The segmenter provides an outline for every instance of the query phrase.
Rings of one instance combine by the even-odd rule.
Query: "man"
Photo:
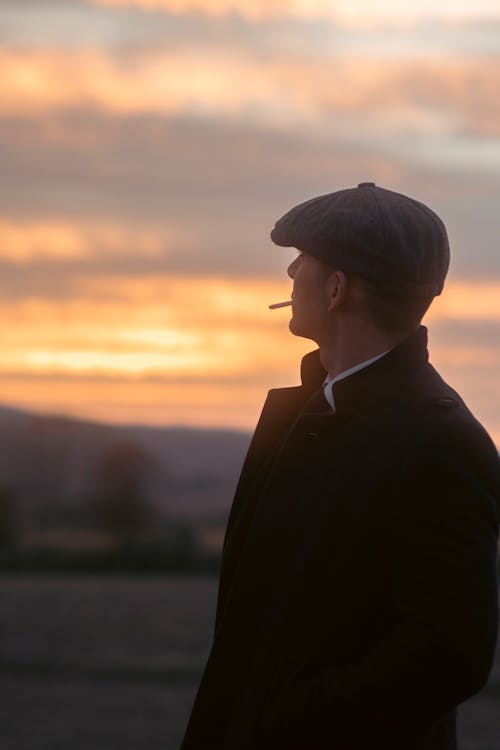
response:
[[[500,496],[500,463],[494,444],[455,391],[444,382],[427,360],[427,330],[419,324],[433,297],[441,293],[450,260],[446,229],[436,214],[418,201],[364,182],[356,188],[314,198],[292,209],[278,221],[271,235],[275,243],[300,250],[287,271],[293,280],[291,333],[313,339],[320,347],[302,360],[302,386],[270,391],[245,462],[226,529],[213,644],[181,750],[453,750],[456,746],[456,706],[485,685],[492,665],[497,631],[496,555]]]

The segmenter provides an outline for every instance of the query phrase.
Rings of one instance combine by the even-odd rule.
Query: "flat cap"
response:
[[[388,293],[405,294],[416,296],[436,296],[441,293],[449,266],[450,254],[446,228],[438,215],[421,202],[402,194],[379,187],[371,182],[364,182],[353,188],[342,190],[310,199],[294,207],[276,222],[270,237],[277,245],[296,248],[313,255],[340,270],[361,276]]]

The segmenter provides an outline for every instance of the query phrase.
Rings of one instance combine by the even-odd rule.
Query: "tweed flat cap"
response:
[[[313,198],[294,207],[278,220],[271,234],[271,239],[279,246],[291,246],[313,255],[338,269],[359,275],[386,292],[418,296],[439,295],[442,291],[450,260],[449,244],[446,229],[440,218],[427,206],[412,198],[377,186],[369,181],[355,187]]]

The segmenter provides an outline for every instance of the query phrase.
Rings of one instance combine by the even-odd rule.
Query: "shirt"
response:
[[[324,396],[334,412],[335,412],[335,406],[333,394],[333,384],[343,379],[368,366],[388,353],[388,350],[374,357],[357,364],[335,376],[327,375],[323,383]]]

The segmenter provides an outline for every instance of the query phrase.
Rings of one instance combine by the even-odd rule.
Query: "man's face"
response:
[[[292,317],[289,324],[290,331],[295,335],[311,339],[319,343],[328,315],[328,298],[326,288],[326,282],[328,274],[323,263],[310,254],[301,252],[288,268],[287,273],[293,280],[292,303]]]

